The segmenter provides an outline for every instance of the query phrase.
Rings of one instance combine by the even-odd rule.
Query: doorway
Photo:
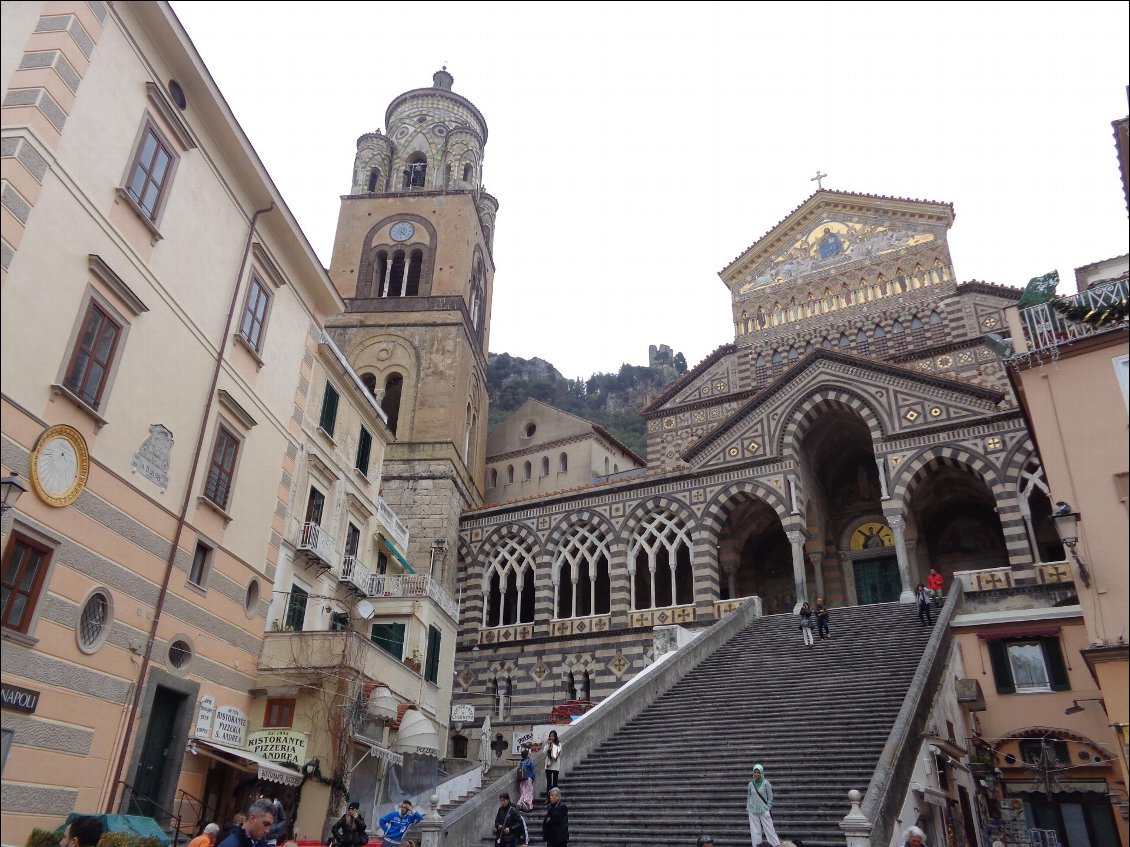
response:
[[[166,793],[166,783],[170,776],[175,780],[176,772],[170,774],[168,764],[178,720],[186,695],[159,685],[155,688],[149,718],[130,796],[129,813],[160,819],[164,812],[159,808],[161,799]],[[173,760],[180,761],[180,756],[173,756]]]
[[[901,593],[901,584],[896,557],[879,557],[854,561],[854,577],[858,605],[897,601]]]

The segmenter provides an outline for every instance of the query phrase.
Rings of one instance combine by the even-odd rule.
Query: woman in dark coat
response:
[[[356,800],[349,804],[346,814],[331,827],[332,840],[337,847],[359,847],[368,843],[368,836],[365,822],[359,811],[360,805]]]

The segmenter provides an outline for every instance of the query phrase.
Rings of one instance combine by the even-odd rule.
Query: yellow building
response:
[[[1130,545],[1127,512],[1129,462],[1126,432],[1129,407],[1127,377],[1129,346],[1125,314],[1130,259],[1126,255],[1078,269],[1080,292],[1067,300],[1075,317],[1067,317],[1046,302],[1006,312],[1014,351],[1006,363],[1041,456],[1053,502],[1066,514],[1069,560],[1086,626],[1086,643],[1080,653],[1098,690],[1103,715],[1107,726],[1097,740],[1119,753],[1123,781],[1127,780],[1128,673],[1130,662],[1125,616],[1130,600],[1130,579],[1126,566],[1126,552]],[[1102,315],[1122,302],[1122,319],[1103,323]],[[1120,796],[1125,816],[1126,794]]]
[[[2,291],[3,475],[18,474],[30,490],[3,517],[3,843],[22,844],[33,826],[57,826],[68,812],[138,811],[164,818],[197,802],[199,766],[185,748],[192,736],[244,751],[262,704],[252,697],[275,582],[324,318],[344,308],[340,298],[167,3],[36,2],[3,4],[3,252]],[[255,776],[294,781],[297,774],[268,761],[241,760]]]

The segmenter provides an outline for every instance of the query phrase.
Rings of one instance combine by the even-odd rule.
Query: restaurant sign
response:
[[[302,767],[306,761],[306,752],[309,734],[288,729],[275,729],[266,729],[249,733],[247,737],[247,742],[249,750],[270,761],[289,764]]]
[[[226,706],[215,710],[212,740],[235,747],[244,748],[246,744],[248,723],[247,715],[236,707]]]

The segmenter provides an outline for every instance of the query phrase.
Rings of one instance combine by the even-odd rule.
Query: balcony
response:
[[[302,524],[297,545],[298,550],[323,568],[330,568],[336,557],[336,545],[332,536],[322,530],[317,523],[307,522]]]
[[[401,550],[407,551],[410,536],[408,528],[396,515],[383,498],[378,495],[377,500],[378,519],[388,532],[392,539]]]
[[[1019,309],[1019,316],[1028,351],[1017,350],[1018,353],[1051,350],[1064,343],[1105,331],[1112,326],[1096,327],[1082,321],[1069,320],[1054,309],[1049,302]],[[1065,300],[1074,306],[1084,306],[1088,308],[1101,310],[1126,300],[1128,292],[1128,280],[1120,279],[1096,285]]]
[[[393,575],[374,574],[370,579],[367,594],[373,598],[408,598],[427,597],[433,601],[454,621],[458,621],[459,607],[457,602],[452,599],[440,585],[428,576],[422,575]]]
[[[354,555],[348,555],[342,558],[341,566],[337,573],[338,581],[350,589],[364,595],[371,593],[370,588],[371,573]]]
[[[404,700],[410,700],[426,706],[429,698],[424,691],[427,687],[418,673],[414,673],[398,659],[378,647],[361,634],[353,631],[319,631],[269,632],[265,634],[263,648],[259,664],[259,671],[287,678],[321,674],[339,675],[342,669],[353,670],[368,679],[379,679]]]

